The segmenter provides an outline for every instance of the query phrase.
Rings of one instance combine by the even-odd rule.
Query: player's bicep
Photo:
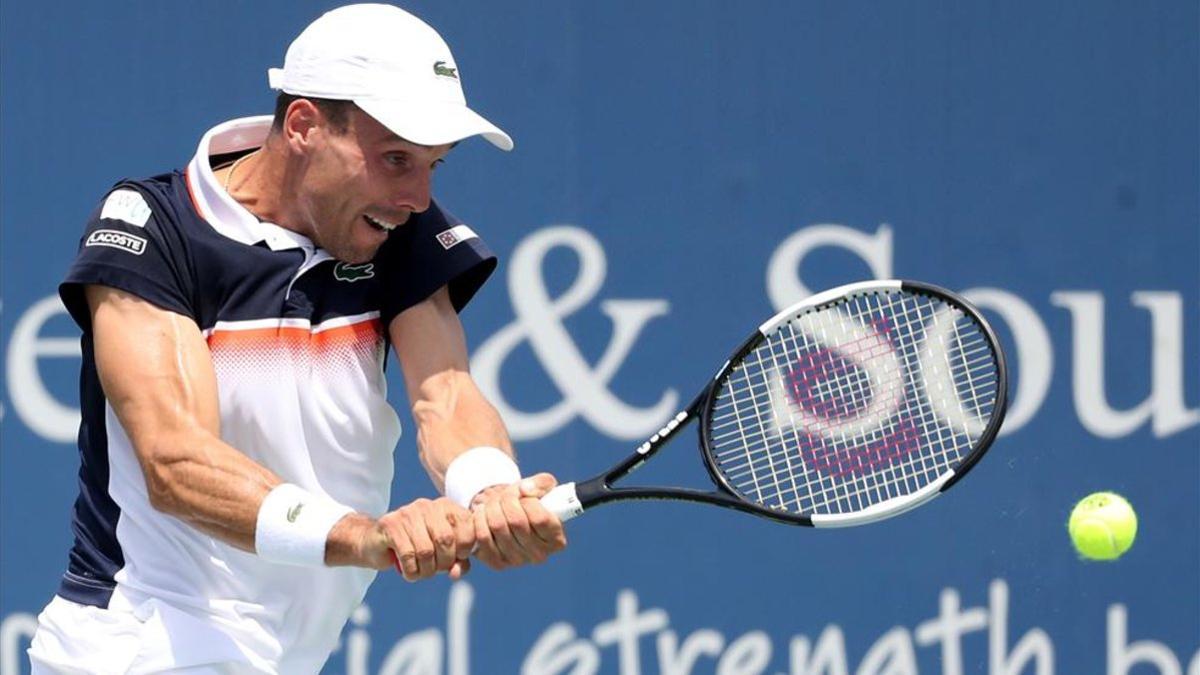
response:
[[[176,516],[214,537],[246,551],[255,551],[257,514],[265,495],[282,481],[277,475],[220,440],[217,384],[210,353],[201,331],[192,319],[160,307],[129,292],[101,285],[87,285],[84,290],[88,305],[97,371],[107,400],[132,443],[144,477],[150,504],[161,512]]]
[[[97,370],[107,399],[130,438],[143,464],[150,460],[171,460],[161,455],[187,451],[169,439],[198,432],[219,436],[219,419],[216,379],[208,347],[198,327],[192,319],[159,307],[131,293],[102,285],[88,285],[85,290],[90,314]]]
[[[428,298],[407,309],[394,318],[389,327],[389,334],[402,369],[410,401],[414,403],[434,397],[446,378],[468,377],[468,355],[464,330],[447,291],[444,286]]]

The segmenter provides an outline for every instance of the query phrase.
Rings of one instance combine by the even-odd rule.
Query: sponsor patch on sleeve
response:
[[[141,193],[131,189],[120,189],[111,193],[104,202],[100,216],[101,219],[108,219],[119,220],[138,227],[144,227],[152,212]]]
[[[99,229],[92,232],[88,237],[85,243],[85,247],[102,246],[122,250],[139,256],[145,251],[147,242],[145,238],[116,230],[104,229]]]
[[[471,239],[476,238],[477,234],[468,226],[463,224],[444,231],[435,236],[444,249],[448,250],[459,243]]]

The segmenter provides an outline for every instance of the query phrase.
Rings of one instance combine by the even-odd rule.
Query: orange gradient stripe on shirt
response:
[[[306,326],[291,326],[285,325],[239,329],[215,329],[206,337],[210,350],[217,351],[247,349],[258,349],[268,346],[284,347],[290,349],[306,348],[319,352],[340,349],[350,346],[378,343],[382,336],[382,323],[378,317],[374,317],[346,325],[314,330]]]

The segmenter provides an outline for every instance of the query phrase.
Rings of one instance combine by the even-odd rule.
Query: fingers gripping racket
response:
[[[1005,414],[1007,382],[1005,360],[993,331],[976,308],[954,293],[928,284],[895,280],[862,282],[826,291],[788,308],[766,321],[737,349],[690,405],[617,465],[588,480],[558,486],[541,501],[564,521],[600,504],[624,500],[665,499],[713,504],[792,524],[823,527],[859,525],[896,515],[922,504],[952,486],[976,464],[994,440]],[[709,491],[670,487],[614,487],[614,483],[636,470],[691,422],[698,421],[701,456],[716,489]]]

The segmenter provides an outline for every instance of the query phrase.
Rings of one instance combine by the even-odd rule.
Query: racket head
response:
[[[988,450],[1002,423],[1007,405],[1007,366],[994,331],[975,307],[952,291],[921,282],[885,280],[851,284],[826,291],[781,311],[766,322],[727,361],[707,388],[700,411],[701,447],[707,469],[719,488],[761,515],[797,524],[827,527],[859,525],[894,516],[926,502],[961,479]]]

